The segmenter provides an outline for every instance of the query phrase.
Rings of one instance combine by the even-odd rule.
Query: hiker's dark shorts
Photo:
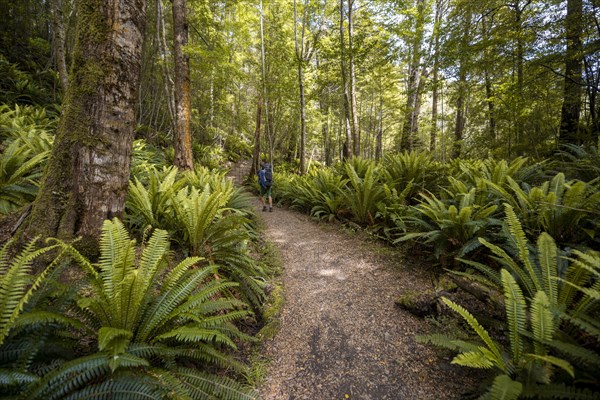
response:
[[[266,187],[260,186],[260,193],[261,197],[271,197],[272,195],[272,187],[264,188]]]

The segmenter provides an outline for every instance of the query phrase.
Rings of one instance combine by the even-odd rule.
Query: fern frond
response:
[[[540,284],[542,278],[529,259],[529,252],[527,246],[527,239],[521,224],[516,215],[511,205],[505,204],[506,220],[508,224],[510,232],[515,241],[518,250],[519,258],[532,281],[534,285],[535,291],[543,290],[544,288]]]
[[[486,398],[493,400],[515,400],[519,398],[523,390],[523,386],[520,382],[512,380],[508,375],[503,374],[495,377],[495,378],[490,389],[486,394]]]
[[[584,364],[595,366],[595,368],[600,367],[600,355],[592,350],[586,348],[582,345],[574,343],[570,343],[564,342],[555,339],[547,342],[545,344],[557,350],[562,354],[571,359],[574,359]]]
[[[558,298],[558,284],[556,278],[557,274],[557,247],[552,237],[546,233],[544,231],[538,238],[537,244],[538,252],[537,254],[541,271],[541,279],[542,286],[552,304],[557,304]]]
[[[0,369],[0,387],[4,387],[19,386],[31,384],[38,380],[40,377],[32,373],[17,370],[13,368],[14,369]]]
[[[555,384],[537,385],[532,385],[524,388],[522,395],[523,398],[542,399],[560,399],[583,400],[595,400],[599,398],[600,392],[593,392],[588,389],[583,389],[577,388],[560,383]]]
[[[486,356],[480,347],[478,350],[465,352],[458,354],[450,363],[473,368],[484,369],[490,369],[498,365],[491,359]]]
[[[454,311],[461,315],[465,320],[484,342],[492,355],[492,361],[494,365],[505,372],[507,368],[505,364],[499,347],[491,338],[489,334],[469,312],[461,306],[442,296],[442,301]]]
[[[524,357],[530,360],[534,360],[550,364],[558,367],[562,369],[566,372],[574,379],[574,370],[571,364],[567,361],[563,359],[549,355],[525,354]]]
[[[84,388],[63,398],[66,400],[110,400],[117,399],[140,400],[162,400],[172,398],[169,393],[174,389],[171,387],[162,387],[155,381],[144,375],[128,374],[118,374],[97,384],[88,385]]]
[[[513,363],[517,363],[521,357],[524,348],[522,333],[525,329],[527,320],[526,311],[526,303],[520,288],[510,273],[506,269],[501,269],[501,278],[504,291],[505,305],[509,334]]]
[[[176,371],[175,375],[179,378],[184,386],[192,393],[196,395],[196,398],[212,397],[224,400],[253,400],[258,399],[258,393],[251,387],[244,385],[225,377],[220,377],[199,372],[195,370],[187,368],[181,368]]]
[[[550,303],[545,292],[541,291],[536,294],[531,305],[531,324],[533,332],[533,336],[535,341],[535,353],[543,355],[546,354],[543,343],[551,341],[554,335],[555,331],[554,317],[550,309]]]
[[[93,380],[105,375],[109,371],[108,358],[106,354],[99,353],[89,356],[83,357],[67,362],[55,370],[47,374],[34,384],[22,393],[19,399],[26,400],[49,400],[58,399],[69,393],[82,387]]]

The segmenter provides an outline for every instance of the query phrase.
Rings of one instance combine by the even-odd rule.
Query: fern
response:
[[[503,284],[507,322],[512,353],[513,363],[517,364],[521,358],[524,346],[522,338],[522,332],[524,332],[526,323],[526,304],[521,290],[514,279],[509,272],[503,269],[501,272],[501,279]]]
[[[488,348],[481,348],[489,351],[487,353],[482,350],[478,353],[481,357],[486,359],[486,361],[481,361],[481,363],[486,365],[491,364],[506,373],[508,372],[508,368],[503,359],[500,347],[492,339],[489,334],[469,312],[459,305],[444,297],[443,296],[442,301],[461,316],[471,327],[483,341]]]
[[[7,254],[12,243],[12,241],[7,242],[0,251],[0,345],[2,344],[12,328],[17,324],[24,307],[33,294],[45,280],[48,275],[57,264],[61,257],[59,257],[47,267],[36,277],[32,276],[32,262],[41,255],[57,247],[58,246],[51,246],[35,250],[33,249],[38,239],[34,239],[19,253],[15,256],[13,262],[9,261]]]
[[[508,375],[498,375],[494,380],[490,389],[482,398],[484,399],[503,400],[514,400],[518,399],[521,394],[523,390],[523,386],[520,382],[512,380]]]
[[[237,299],[228,297],[227,291],[238,284],[224,280],[213,280],[216,268],[212,266],[198,267],[199,257],[184,260],[172,268],[168,266],[169,243],[166,231],[155,230],[136,258],[136,247],[120,220],[105,221],[101,237],[101,255],[89,278],[92,284],[87,290],[92,291],[78,302],[98,329],[95,333],[99,352],[70,361],[48,373],[28,391],[33,397],[106,398],[113,396],[130,396],[134,398],[163,398],[173,391],[167,385],[178,385],[177,398],[201,398],[190,392],[178,377],[176,371],[184,365],[212,365],[244,372],[245,366],[232,358],[223,349],[237,349],[236,341],[249,340],[248,336],[239,331],[232,323],[248,316],[247,305]],[[221,380],[224,394],[228,385],[232,393],[241,386],[230,380]],[[57,243],[76,256],[78,252],[65,243]],[[89,261],[79,254],[75,259],[89,266]],[[195,373],[200,380],[202,372],[190,369],[190,380]],[[58,388],[58,378],[68,381],[63,388]],[[129,382],[121,376],[132,377]],[[219,391],[214,391],[213,395],[220,396]]]

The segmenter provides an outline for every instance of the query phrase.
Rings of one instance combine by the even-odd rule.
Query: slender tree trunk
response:
[[[273,169],[273,127],[272,122],[269,117],[269,104],[267,95],[266,74],[265,49],[264,38],[263,8],[263,4],[262,0],[260,0],[260,26],[261,48],[261,61],[262,83],[263,96],[265,115],[265,127],[266,135],[268,142],[269,161]]]
[[[567,14],[565,22],[566,39],[567,43],[565,62],[565,70],[564,93],[563,103],[561,113],[561,118],[559,140],[559,144],[580,144],[582,141],[579,134],[579,121],[581,109],[581,81],[583,56],[582,35],[582,0],[567,0]]]
[[[261,124],[262,110],[262,103],[260,99],[257,103],[257,107],[255,128],[254,139],[253,158],[250,173],[250,178],[254,177],[259,171],[260,155],[261,148],[260,143]]]
[[[379,118],[378,129],[376,137],[376,143],[375,158],[378,162],[382,157],[382,148],[383,126],[383,95],[382,90],[380,90],[379,101]]]
[[[157,28],[156,26],[157,34],[158,48],[162,62],[161,62],[163,74],[164,91],[167,101],[167,107],[170,119],[169,124],[171,129],[175,132],[175,119],[176,121],[175,112],[175,101],[173,88],[174,84],[169,68],[168,57],[168,48],[166,40],[166,34],[165,19],[163,9],[162,0],[156,0],[157,14]]]
[[[466,112],[465,112],[467,93],[467,59],[471,20],[471,14],[470,10],[465,10],[466,14],[463,24],[463,35],[461,39],[461,47],[459,61],[459,78],[457,83],[458,87],[458,93],[456,107],[456,116],[454,134],[454,142],[452,156],[455,158],[460,157],[466,119]]]
[[[591,124],[591,132],[590,143],[595,146],[600,146],[599,140],[600,134],[600,107],[598,107],[598,93],[600,90],[600,69],[596,68],[595,72],[590,62],[588,62],[584,57],[584,62],[587,73],[587,90],[589,105]]]
[[[412,54],[409,69],[409,74],[406,113],[401,142],[401,149],[406,150],[412,150],[414,146],[414,139],[418,131],[418,123],[420,103],[420,88],[422,88],[421,81],[421,50],[424,34],[425,12],[425,4],[424,0],[416,0],[417,12],[417,16],[415,22],[415,33],[412,45]]]
[[[350,103],[346,65],[344,48],[345,46],[344,21],[344,0],[340,0],[340,59],[343,93],[343,111],[346,143],[343,146],[343,158],[346,159],[350,157],[350,146],[352,142],[352,133],[350,123],[351,114],[350,107]]]
[[[494,96],[489,68],[493,67],[489,45],[487,45],[484,54],[484,79],[486,94],[486,101],[488,108],[488,125],[489,137],[493,144],[496,139],[496,128]],[[482,31],[482,35],[485,41],[487,42],[489,38],[489,33],[487,29],[487,20],[485,15],[482,15],[481,21]]]
[[[304,14],[301,37],[301,41],[299,44],[297,28],[297,2],[294,0],[293,4],[294,12],[294,29],[295,51],[298,70],[298,78],[300,97],[300,120],[301,124],[300,147],[300,174],[303,175],[306,171],[305,159],[306,155],[306,127],[305,104],[304,82],[303,71],[303,65],[305,54],[304,42],[306,18],[307,5],[304,3]]]
[[[62,93],[65,94],[67,89],[68,73],[65,52],[65,34],[63,8],[63,0],[52,0],[50,4],[52,12],[53,50],[59,76],[59,80],[61,85]]]
[[[353,144],[353,152],[354,156],[360,156],[360,141],[361,143],[356,100],[356,83],[354,59],[353,38],[353,21],[352,17],[354,0],[348,0],[348,37],[349,69],[349,76],[350,80],[349,85],[349,96],[351,115],[351,129]]]
[[[521,143],[523,136],[523,119],[520,115],[520,111],[524,105],[524,96],[523,92],[524,88],[524,53],[522,17],[525,6],[520,8],[519,0],[516,4],[516,19],[515,21],[517,29],[517,53],[516,57],[517,69],[517,103],[518,115],[516,121],[516,129],[515,142],[517,146]]]
[[[186,0],[172,0],[173,10],[174,48],[175,72],[175,85],[176,127],[174,148],[175,150],[175,157],[174,164],[181,170],[189,170],[193,169],[192,141],[190,124],[191,116],[191,103],[189,57],[184,52],[184,48],[188,42],[188,25],[186,15]]]
[[[122,215],[129,182],[129,172],[135,124],[135,108],[140,70],[146,4],[145,0],[80,0],[78,12],[78,34],[73,57],[73,65],[63,107],[63,112],[47,170],[24,232],[25,237],[33,236],[71,238],[77,236],[83,236],[80,246],[93,250],[96,244],[96,238],[105,219]]]
[[[434,25],[434,52],[433,71],[432,94],[432,109],[431,114],[432,122],[430,136],[430,151],[434,152],[436,148],[438,111],[438,91],[439,79],[440,37],[440,28],[441,30],[443,0],[436,0],[436,7]]]

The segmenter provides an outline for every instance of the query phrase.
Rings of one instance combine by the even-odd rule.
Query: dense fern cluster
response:
[[[168,233],[157,228],[140,249],[119,220],[105,221],[100,242],[101,255],[97,263],[92,263],[70,244],[55,240],[53,246],[34,250],[33,242],[11,261],[7,254],[9,243],[0,251],[0,314],[2,325],[0,333],[0,395],[26,399],[76,399],[80,398],[159,399],[251,399],[256,397],[253,389],[232,379],[232,375],[245,373],[246,367],[230,355],[240,341],[252,340],[233,323],[251,314],[249,306],[233,295],[232,289],[239,287],[238,283],[217,277],[217,267],[203,262],[203,257],[189,257],[176,264],[171,262]],[[55,261],[36,277],[31,273],[33,260],[53,249],[61,251]],[[63,287],[52,273],[56,271],[73,273],[74,263],[80,266],[82,272],[74,285]],[[215,368],[231,370],[230,377],[214,375]]]
[[[425,154],[409,153],[388,156],[381,164],[356,158],[329,169],[315,170],[302,177],[281,173],[276,176],[278,200],[319,218],[346,220],[366,227],[393,243],[417,241],[425,246],[442,266],[451,267],[454,273],[505,294],[499,308],[505,309],[505,320],[499,321],[505,338],[494,338],[466,309],[446,299],[446,304],[460,315],[479,337],[481,342],[468,342],[438,335],[429,336],[421,339],[459,352],[453,363],[471,367],[495,370],[495,378],[482,398],[497,399],[535,398],[564,398],[591,399],[600,396],[600,274],[600,176],[596,163],[597,151],[568,147],[556,159],[535,163],[519,157],[511,162],[491,160],[457,160],[445,166]]]
[[[239,330],[240,322],[260,313],[264,297],[263,284],[265,271],[250,255],[251,242],[256,235],[252,212],[247,196],[220,172],[202,167],[182,173],[173,167],[166,167],[169,155],[141,140],[134,142],[131,182],[124,221],[106,221],[103,228],[99,261],[91,262],[70,244],[50,239],[50,244],[43,248],[41,239],[31,243],[15,256],[10,242],[0,250],[0,397],[31,399],[75,399],[79,398],[110,399],[251,399],[256,397],[255,390],[243,383],[248,368],[235,357],[238,344],[255,340]],[[18,107],[0,109],[1,162],[0,189],[0,215],[18,212],[35,198],[45,164],[51,150],[56,120],[37,107]],[[34,272],[34,264],[45,265],[48,258],[55,260],[41,271]],[[138,239],[139,243],[129,237],[129,232]]]

